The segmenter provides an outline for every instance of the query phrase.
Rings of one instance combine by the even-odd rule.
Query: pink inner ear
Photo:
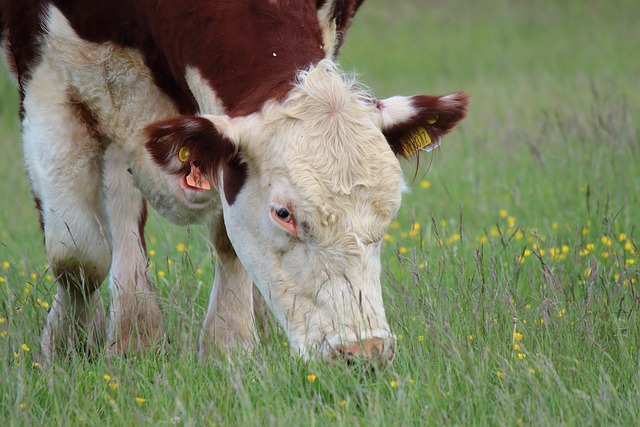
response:
[[[182,177],[180,181],[181,188],[190,190],[195,191],[199,191],[210,190],[211,186],[207,179],[202,176],[199,166],[195,166],[193,161],[191,164],[191,168],[190,172],[186,177]]]

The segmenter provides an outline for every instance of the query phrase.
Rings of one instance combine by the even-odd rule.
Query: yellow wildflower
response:
[[[2,265],[5,270],[8,270],[10,267],[10,263],[6,261],[3,261]]]
[[[503,378],[505,374],[503,372],[499,371],[497,371],[496,374],[498,377],[499,378]]]
[[[136,403],[140,404],[140,405],[146,402],[146,399],[141,397],[136,397],[135,399]]]
[[[460,240],[461,236],[458,234],[452,234],[447,240],[448,243],[451,244],[456,242]]]
[[[346,406],[347,404],[347,400],[342,400],[338,402],[338,405],[342,407]]]
[[[522,353],[518,353],[517,355],[518,359],[523,360],[526,358],[526,354]]]
[[[152,249],[149,251],[149,255],[152,257],[156,255],[156,251]]]
[[[508,211],[504,209],[501,209],[499,212],[499,216],[503,218],[508,216]]]
[[[396,380],[392,380],[391,382],[390,380],[390,386],[393,388],[397,388],[399,384],[398,383]]]
[[[21,347],[24,352],[29,352],[30,350],[30,348],[26,345],[28,344],[23,343]]]
[[[512,216],[509,216],[507,219],[509,226],[510,227],[514,227],[516,222],[516,218]]]
[[[315,381],[317,377],[315,374],[310,374],[308,375],[307,376],[307,381],[310,383],[316,382]]]
[[[108,382],[112,380],[111,379],[112,377],[110,375],[106,374],[103,377],[104,380]]]
[[[400,247],[399,249],[399,253],[402,254],[406,254],[408,250],[407,249],[406,247]]]
[[[424,189],[429,189],[431,186],[431,182],[427,180],[422,180],[420,184],[420,187]]]
[[[422,342],[424,341],[424,337],[423,335],[419,335],[417,340],[419,341],[417,342]]]
[[[184,252],[186,248],[184,244],[183,243],[179,243],[176,248],[180,252]]]
[[[514,332],[513,334],[513,338],[517,341],[521,341],[523,338],[523,334],[518,332]]]

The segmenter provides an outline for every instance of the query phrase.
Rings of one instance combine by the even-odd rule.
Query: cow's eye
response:
[[[271,207],[271,215],[276,224],[290,233],[296,237],[298,233],[295,220],[294,215],[287,207],[280,205],[276,205]]]
[[[274,213],[279,219],[284,221],[288,221],[291,219],[291,215],[287,208],[281,206],[279,207],[274,207]]]

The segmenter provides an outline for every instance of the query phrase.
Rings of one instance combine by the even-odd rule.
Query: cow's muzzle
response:
[[[395,339],[385,339],[374,337],[350,343],[338,345],[332,349],[331,359],[341,359],[345,358],[349,361],[358,359],[382,365],[386,365],[392,361],[395,355]]]

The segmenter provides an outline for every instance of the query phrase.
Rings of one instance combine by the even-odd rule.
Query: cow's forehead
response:
[[[379,193],[397,192],[401,181],[400,165],[373,118],[377,107],[374,99],[354,83],[352,79],[341,74],[331,62],[321,61],[317,66],[300,74],[298,82],[284,101],[269,103],[250,125],[252,132],[249,138],[252,154],[263,174],[280,173],[287,175],[297,187],[321,192],[327,195],[350,195],[356,187],[370,188]]]

